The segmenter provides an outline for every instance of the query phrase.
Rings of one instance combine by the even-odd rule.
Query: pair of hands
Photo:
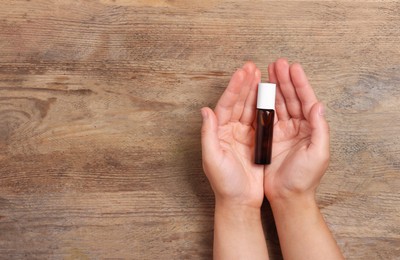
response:
[[[214,111],[209,108],[203,108],[201,112],[203,117],[202,136],[203,167],[215,194],[217,203],[229,206],[241,207],[260,208],[265,195],[270,202],[295,199],[299,196],[314,199],[315,191],[328,165],[329,159],[329,132],[328,125],[324,117],[324,107],[318,101],[301,66],[297,64],[289,65],[285,59],[280,59],[268,66],[269,82],[277,83],[272,158],[271,165],[254,165],[255,129],[255,122],[257,91],[258,84],[261,80],[261,72],[253,63],[249,62],[233,74],[228,86],[219,100]]]

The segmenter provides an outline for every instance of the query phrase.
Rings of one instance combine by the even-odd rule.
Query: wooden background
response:
[[[267,80],[266,65],[281,56],[302,63],[320,99],[326,104],[331,130],[332,157],[330,167],[318,191],[319,205],[347,259],[400,259],[400,27],[400,1],[264,1],[104,0],[74,1],[22,0],[0,2],[0,259],[210,259],[212,255],[213,195],[201,166],[200,131],[201,120],[199,109],[203,106],[213,107],[229,81],[230,75],[247,60],[253,60],[264,72],[263,79]],[[267,204],[262,209],[272,259],[282,259],[272,217]]]

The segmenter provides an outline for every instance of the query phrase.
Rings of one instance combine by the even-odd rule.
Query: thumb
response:
[[[222,152],[220,147],[218,135],[218,125],[216,116],[212,110],[207,107],[201,108],[201,112],[203,120],[201,132],[202,155],[205,162],[211,162],[211,160],[218,160],[218,159]]]
[[[325,111],[324,107],[322,103],[318,102],[313,105],[311,109],[309,122],[311,127],[311,143],[309,147],[310,152],[314,154],[320,158],[324,160],[329,160],[329,126],[325,118]]]

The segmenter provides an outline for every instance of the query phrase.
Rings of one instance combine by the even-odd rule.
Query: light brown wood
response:
[[[266,73],[267,64],[282,56],[302,63],[320,99],[326,104],[331,130],[332,157],[330,167],[319,189],[318,200],[324,215],[347,259],[400,259],[400,112],[400,5],[398,1],[194,1],[139,0],[64,1],[1,1],[0,6],[0,259],[210,259],[212,254],[213,210],[213,195],[201,166],[199,109],[203,106],[213,107],[229,81],[230,75],[247,60],[252,60]],[[281,259],[281,254],[271,214],[266,204],[263,215],[272,259]]]

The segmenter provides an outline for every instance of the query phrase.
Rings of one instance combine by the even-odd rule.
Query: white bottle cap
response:
[[[270,109],[275,110],[275,104],[276,88],[276,84],[272,83],[259,83],[258,86],[257,108],[258,109]]]

